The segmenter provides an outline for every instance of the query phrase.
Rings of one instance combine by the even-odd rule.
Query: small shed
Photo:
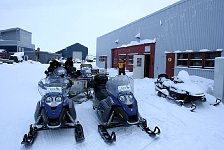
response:
[[[119,60],[123,59],[125,61],[126,65],[126,69],[132,72],[134,68],[135,64],[134,59],[135,55],[142,55],[141,61],[143,61],[144,71],[144,77],[148,77],[153,78],[154,76],[154,68],[155,50],[155,44],[156,44],[155,40],[145,39],[146,40],[137,41],[133,41],[126,45],[123,45],[119,47],[115,48],[112,49],[112,67],[115,68],[116,68],[119,61]],[[138,60],[139,59],[137,59],[136,64]]]

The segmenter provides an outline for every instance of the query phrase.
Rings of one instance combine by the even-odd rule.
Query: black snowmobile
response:
[[[23,140],[21,143],[22,144],[28,145],[33,143],[37,135],[38,131],[43,130],[55,129],[68,128],[74,128],[75,138],[77,142],[80,142],[84,140],[84,136],[83,129],[81,125],[77,120],[76,122],[76,111],[74,107],[73,101],[69,100],[67,97],[68,92],[71,86],[71,82],[66,78],[59,76],[53,75],[55,76],[51,75],[39,81],[38,86],[39,93],[41,94],[42,98],[37,104],[34,116],[35,122],[35,123],[30,125],[30,129],[28,133],[24,135]]]
[[[197,101],[205,102],[206,100],[205,94],[202,89],[195,84],[190,81],[190,77],[188,73],[185,71],[183,70],[179,72],[178,75],[173,78],[173,80],[169,79],[167,75],[163,73],[163,74],[158,75],[158,78],[156,82],[155,83],[155,89],[157,92],[158,96],[170,99],[171,100],[172,100],[181,106],[186,104],[186,105],[190,104],[191,110],[192,111],[194,111],[196,108],[196,104],[195,106],[194,102]],[[217,99],[215,104],[213,104],[214,106],[219,104],[222,101],[219,99]]]
[[[99,74],[94,77],[94,86],[93,84],[95,94],[95,98],[93,101],[93,109],[95,109],[98,117],[101,123],[98,127],[98,131],[101,136],[105,142],[111,143],[116,141],[116,136],[114,131],[110,135],[106,129],[115,127],[126,126],[136,125],[144,131],[151,136],[155,136],[160,133],[160,129],[156,126],[153,131],[147,127],[147,123],[145,119],[140,116],[138,109],[137,102],[133,94],[133,79],[132,79],[125,75],[120,75],[113,78],[108,79],[108,77],[104,74]]]

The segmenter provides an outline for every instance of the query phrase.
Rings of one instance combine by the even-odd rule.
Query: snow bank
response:
[[[154,80],[147,78],[134,80],[134,94],[138,102],[139,113],[146,119],[149,127],[159,126],[161,130],[161,135],[157,138],[150,137],[139,128],[135,126],[109,129],[109,132],[116,131],[117,142],[113,144],[106,144],[100,136],[97,130],[97,126],[99,123],[96,113],[92,108],[92,102],[88,101],[76,106],[77,118],[83,126],[85,137],[85,141],[81,143],[76,143],[73,129],[54,130],[48,131],[40,131],[33,145],[29,147],[25,147],[20,144],[24,135],[29,129],[29,125],[35,121],[33,117],[37,101],[41,98],[38,92],[37,85],[38,81],[45,77],[44,71],[47,69],[48,65],[36,63],[20,63],[18,64],[2,64],[0,67],[0,77],[1,81],[0,92],[1,96],[0,115],[1,120],[0,125],[0,147],[2,150],[6,149],[13,150],[47,150],[51,149],[58,150],[97,150],[101,149],[108,150],[122,150],[126,149],[143,150],[162,150],[166,149],[171,150],[203,150],[207,149],[222,150],[224,139],[224,129],[222,125],[224,124],[224,108],[223,104],[216,107],[210,105],[210,101],[216,100],[212,95],[206,94],[206,102],[198,106],[195,112],[190,112],[188,107],[181,107],[163,98],[157,96],[155,91]],[[211,82],[202,78],[190,76],[192,81],[205,89]],[[107,70],[111,76],[117,75],[117,70],[111,68]],[[128,72],[127,74],[133,74]]]

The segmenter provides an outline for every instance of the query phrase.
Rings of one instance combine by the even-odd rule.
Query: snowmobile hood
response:
[[[175,83],[171,86],[174,87],[177,91],[179,93],[184,93],[184,91],[188,93],[190,94],[188,95],[197,96],[202,96],[204,95],[204,91],[197,85],[191,82],[190,76],[189,75],[187,71],[182,70],[177,74],[179,75],[175,79],[179,81],[179,83]]]
[[[176,83],[178,84],[174,84],[170,87],[174,87],[176,90],[176,92],[181,93],[186,92],[190,94],[188,95],[197,96],[202,96],[204,95],[204,91],[197,85],[193,83]]]

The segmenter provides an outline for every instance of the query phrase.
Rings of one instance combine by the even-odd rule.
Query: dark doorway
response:
[[[175,55],[174,53],[167,53],[166,56],[166,73],[168,76],[170,78],[174,76],[174,69]]]
[[[144,77],[148,77],[149,78],[150,62],[150,55],[145,55],[145,59],[144,70]]]

